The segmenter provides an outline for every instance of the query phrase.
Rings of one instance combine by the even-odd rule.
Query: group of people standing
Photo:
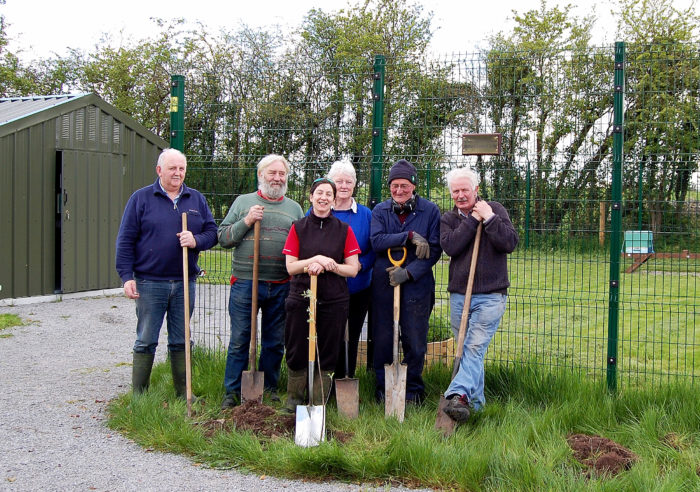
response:
[[[256,288],[261,317],[259,370],[263,372],[265,392],[275,401],[281,365],[286,353],[288,380],[284,411],[292,412],[305,401],[308,353],[308,292],[311,274],[318,277],[316,320],[318,329],[318,363],[311,398],[315,405],[326,402],[332,389],[332,378],[354,377],[360,334],[369,311],[368,336],[373,342],[373,353],[367,355],[376,376],[376,399],[384,400],[384,365],[393,362],[393,287],[401,285],[400,326],[404,362],[407,366],[406,401],[420,405],[426,396],[422,377],[430,316],[436,298],[433,268],[444,251],[450,256],[449,286],[453,331],[458,326],[465,297],[467,271],[479,223],[483,222],[478,265],[471,300],[469,330],[459,371],[445,394],[450,401],[444,411],[456,421],[462,421],[484,404],[483,358],[505,309],[508,285],[507,256],[517,246],[518,236],[501,204],[479,200],[477,175],[469,169],[457,168],[446,176],[455,207],[442,216],[436,204],[416,194],[416,167],[403,158],[393,165],[387,178],[391,197],[370,210],[352,198],[357,180],[354,167],[347,161],[334,162],[326,176],[313,181],[309,194],[311,206],[305,215],[299,204],[286,196],[290,165],[282,155],[267,155],[257,165],[258,191],[237,197],[218,228],[201,193],[185,186],[186,158],[180,151],[166,148],[158,159],[156,183],[134,193],[127,204],[117,240],[117,268],[127,296],[136,300],[137,325],[132,382],[135,394],[147,389],[160,326],[166,313],[168,321],[168,348],[177,396],[184,396],[184,338],[181,257],[183,247],[190,248],[190,279],[197,277],[197,254],[218,244],[233,251],[229,308],[231,328],[224,379],[225,394],[222,409],[240,405],[242,373],[248,366],[252,293]],[[253,286],[254,223],[260,222],[258,284]],[[389,250],[406,247],[405,262],[397,266],[390,262]],[[187,212],[189,230],[183,233],[178,217]],[[349,333],[347,375],[344,342],[346,326]],[[194,288],[189,302],[194,305]]]

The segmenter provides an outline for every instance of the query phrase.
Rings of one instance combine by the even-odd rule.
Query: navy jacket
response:
[[[393,296],[393,288],[389,283],[389,276],[385,270],[392,265],[387,257],[387,248],[402,246],[407,246],[407,258],[403,265],[408,271],[412,279],[402,284],[402,298],[410,299],[415,296],[421,297],[434,294],[435,283],[432,268],[440,258],[442,251],[440,244],[440,213],[436,204],[421,197],[417,197],[416,209],[410,213],[405,222],[401,224],[397,214],[392,210],[391,199],[379,203],[372,211],[371,233],[370,238],[372,246],[377,256],[373,271],[373,292],[376,287],[384,286],[388,295]],[[415,231],[425,238],[430,244],[430,255],[428,259],[421,260],[416,257],[415,247],[408,239],[409,231]],[[401,255],[395,255],[396,260]]]
[[[161,187],[157,178],[154,184],[140,189],[133,193],[126,205],[116,241],[116,269],[123,283],[136,277],[152,280],[182,280],[182,248],[176,234],[182,231],[182,213],[187,212],[187,227],[194,235],[197,246],[189,250],[188,263],[190,278],[194,278],[199,272],[197,263],[199,252],[210,248],[217,244],[217,228],[205,198],[201,193],[184,185],[176,206]]]

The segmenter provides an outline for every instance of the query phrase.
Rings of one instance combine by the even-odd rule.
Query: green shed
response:
[[[119,287],[120,281],[115,270],[115,240],[125,203],[133,191],[155,181],[155,163],[160,152],[168,143],[95,94],[81,94],[12,98],[0,98],[0,227],[3,232],[0,236],[0,300],[43,295],[62,294]]]

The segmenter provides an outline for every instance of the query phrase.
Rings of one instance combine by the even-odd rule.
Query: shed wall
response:
[[[155,163],[162,148],[97,106],[87,105],[58,116],[52,115],[44,121],[0,137],[0,206],[3,212],[0,216],[0,252],[3,258],[0,269],[0,299],[52,294],[63,288],[64,293],[121,286],[114,269],[114,246],[116,232],[126,200],[137,189],[152,183],[155,178]],[[78,249],[89,253],[85,257],[73,255],[73,261],[58,262],[63,240],[57,236],[56,221],[64,219],[59,196],[62,183],[58,183],[57,154],[65,151],[80,151],[71,153],[73,160],[77,159],[86,176],[76,181],[73,199],[92,212],[99,208],[99,214],[91,213],[89,219],[76,228],[68,228],[62,232],[76,235],[68,241],[83,241]],[[65,281],[66,277],[75,278],[79,271],[80,282]],[[79,207],[73,211],[75,220],[80,218]],[[87,244],[86,238],[100,239]],[[106,192],[109,203],[105,203]]]

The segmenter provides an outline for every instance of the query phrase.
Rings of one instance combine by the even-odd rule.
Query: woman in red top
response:
[[[310,275],[318,275],[316,318],[319,374],[315,373],[313,404],[323,404],[327,400],[331,386],[331,374],[335,368],[338,352],[348,313],[349,293],[345,277],[355,277],[360,268],[358,257],[360,249],[350,226],[330,214],[335,201],[336,187],[331,179],[319,178],[313,182],[310,192],[312,209],[309,215],[294,222],[289,232],[283,251],[286,256],[287,270],[292,277],[289,294],[285,304],[286,315],[285,336],[286,360],[288,368],[288,380],[286,410],[294,414],[297,405],[303,404],[307,381],[308,351],[308,316],[309,300],[304,296],[310,285]]]

